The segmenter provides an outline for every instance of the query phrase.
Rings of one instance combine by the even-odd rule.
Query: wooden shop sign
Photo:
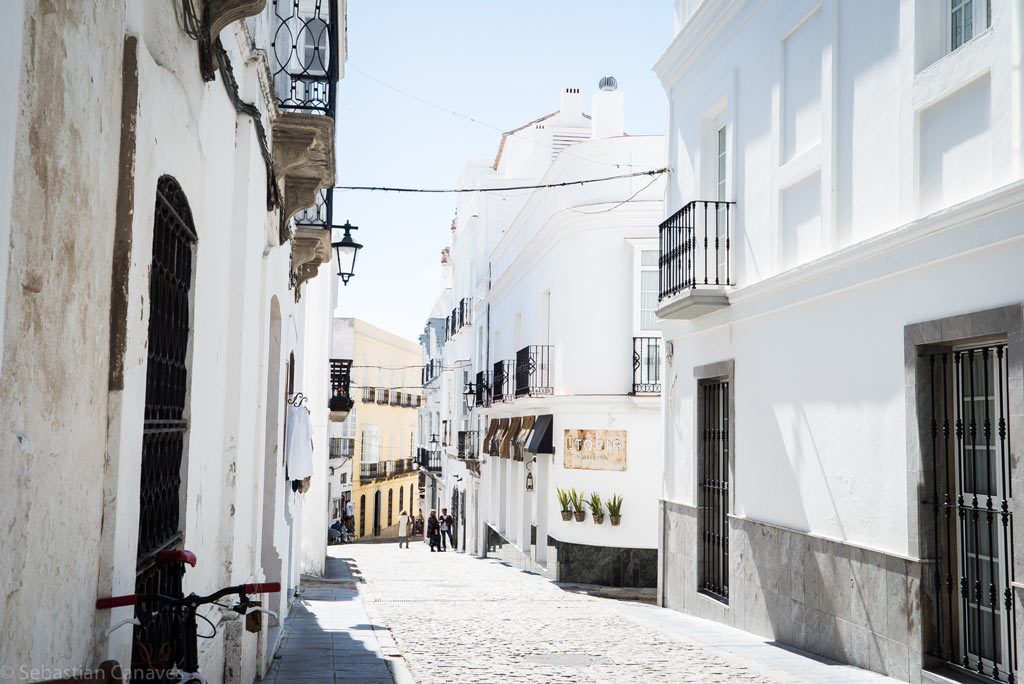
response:
[[[621,430],[565,429],[564,434],[564,467],[571,469],[605,470],[626,471],[627,443],[627,431]]]

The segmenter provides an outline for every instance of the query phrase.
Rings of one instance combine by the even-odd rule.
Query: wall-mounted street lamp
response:
[[[475,383],[471,382],[467,382],[463,393],[467,408],[472,410],[474,406],[476,395],[476,390]]]
[[[348,221],[343,225],[334,227],[344,229],[344,236],[340,242],[332,243],[332,247],[335,253],[338,264],[338,275],[346,286],[349,280],[354,274],[354,266],[357,254],[362,247],[360,243],[355,242],[351,235],[351,231],[358,230],[358,226],[352,226]]]

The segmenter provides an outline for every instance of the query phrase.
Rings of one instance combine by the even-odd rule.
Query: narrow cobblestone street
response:
[[[427,684],[446,682],[831,682],[888,682],[886,677],[812,657],[723,626],[643,604],[610,600],[569,592],[539,576],[514,569],[495,560],[481,560],[457,553],[431,554],[421,542],[406,550],[391,544],[361,544],[331,547],[332,560],[327,572],[338,578],[336,587],[305,585],[302,605],[287,623],[284,641],[268,680],[280,684],[299,682],[349,682],[363,684],[412,681]]]

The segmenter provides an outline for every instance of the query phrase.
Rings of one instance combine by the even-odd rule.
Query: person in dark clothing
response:
[[[433,509],[430,513],[427,523],[427,534],[430,546],[430,551],[433,552],[440,550],[441,540],[440,525],[436,513]]]
[[[455,518],[449,513],[447,508],[443,508],[440,520],[440,524],[442,535],[442,546],[445,546],[446,537],[452,549],[456,550],[456,544],[454,534]]]

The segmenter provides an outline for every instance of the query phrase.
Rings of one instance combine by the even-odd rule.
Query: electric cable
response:
[[[570,211],[585,215],[592,215],[608,213],[628,203],[638,196],[642,192],[651,186],[659,179],[656,175],[651,181],[631,195],[630,197],[618,203],[611,207],[605,209],[593,211],[584,211],[570,207]]]
[[[487,192],[503,192],[511,190],[529,190],[564,187],[644,176],[658,176],[670,172],[669,166],[645,171],[595,178],[544,184],[513,186],[507,186],[491,188],[419,188],[384,186],[363,186],[359,185],[345,186],[334,186],[335,190],[352,190],[412,193],[449,194],[464,193]]]

